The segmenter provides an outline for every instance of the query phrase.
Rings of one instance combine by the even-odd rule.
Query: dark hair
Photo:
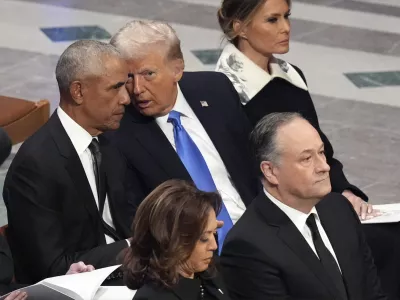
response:
[[[168,180],[152,191],[140,205],[137,211],[132,225],[133,235],[130,247],[125,254],[123,270],[125,284],[131,289],[138,289],[146,283],[150,283],[169,288],[176,284],[179,279],[179,267],[185,264],[191,255],[197,243],[207,226],[209,212],[213,208],[218,215],[222,204],[220,194],[200,191],[191,183],[181,180]],[[209,272],[213,272],[214,266],[210,265]]]
[[[228,40],[237,47],[238,41],[238,35],[239,33],[235,31],[233,27],[234,21],[241,21],[245,25],[249,24],[258,10],[267,0],[223,0],[221,6],[218,11],[217,15],[219,24],[223,32]],[[291,0],[286,0],[289,6],[291,6]]]
[[[250,146],[252,151],[252,155],[255,159],[258,167],[264,161],[269,161],[279,165],[280,150],[277,144],[276,139],[277,133],[279,128],[289,123],[298,118],[304,119],[299,113],[295,112],[284,112],[282,113],[272,113],[265,116],[258,122],[252,131],[250,135]],[[262,179],[264,176],[259,167],[258,169]]]

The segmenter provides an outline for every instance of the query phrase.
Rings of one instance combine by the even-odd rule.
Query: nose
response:
[[[135,95],[139,95],[144,92],[144,87],[142,83],[142,79],[140,75],[135,75],[133,81],[133,91]]]
[[[330,167],[327,162],[326,159],[325,155],[322,155],[318,157],[317,166],[317,172],[323,172],[325,173],[330,171]]]
[[[289,34],[290,32],[291,27],[290,22],[290,20],[288,19],[284,19],[284,21],[282,23],[282,30],[284,33]]]
[[[209,250],[212,251],[218,250],[217,249],[218,247],[215,236],[213,233],[211,240],[210,238],[210,246]],[[222,248],[222,245],[221,246]]]

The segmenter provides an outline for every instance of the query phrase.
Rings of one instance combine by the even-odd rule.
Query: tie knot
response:
[[[181,127],[181,118],[180,120],[181,114],[179,112],[172,110],[169,114],[168,118],[168,122],[170,122],[175,126]]]
[[[95,138],[93,138],[89,146],[90,151],[93,153],[99,153],[100,151],[100,146],[99,141]]]
[[[313,231],[317,230],[317,226],[315,218],[315,214],[313,213],[311,213],[308,217],[306,221],[307,226]]]

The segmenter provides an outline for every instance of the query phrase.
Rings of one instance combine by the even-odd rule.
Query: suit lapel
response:
[[[132,131],[138,141],[154,159],[154,160],[165,173],[171,178],[179,178],[189,180],[191,180],[191,178],[176,152],[162,131],[153,118],[141,116],[132,105],[128,108],[128,112],[130,115],[130,121],[135,123],[135,127]]]
[[[223,300],[230,300],[226,292],[225,294],[222,290],[223,285],[219,277],[217,277],[211,279],[213,286],[213,287],[208,290],[216,299]]]
[[[100,146],[103,158],[101,168],[103,179],[103,184],[100,193],[102,199],[100,203],[103,211],[106,197],[107,196],[111,215],[113,220],[114,225],[117,230],[115,230],[110,227],[108,227],[113,233],[112,237],[116,240],[122,240],[123,238],[118,231],[118,228],[124,228],[124,225],[119,226],[119,223],[123,222],[124,215],[120,216],[120,212],[123,207],[118,207],[117,199],[114,199],[114,195],[117,198],[122,198],[125,196],[122,194],[123,190],[122,183],[118,182],[119,176],[114,172],[120,172],[115,167],[112,153],[109,142],[107,139],[101,136],[99,138],[100,142]],[[119,185],[122,188],[118,189]],[[124,237],[126,234],[124,232]]]
[[[333,285],[330,279],[316,255],[302,235],[287,215],[268,199],[266,195],[262,192],[254,201],[256,202],[256,206],[270,226],[271,225],[277,227],[277,235],[292,251],[318,279],[327,289],[333,296],[340,298],[340,294]]]
[[[224,122],[224,119],[221,113],[213,103],[216,103],[222,99],[209,99],[210,95],[209,94],[201,93],[201,89],[198,89],[198,87],[190,81],[185,80],[185,74],[183,78],[180,82],[179,85],[186,100],[192,109],[207,133],[218,152],[226,167],[232,177],[232,172],[235,168],[235,159],[232,155],[233,152],[231,146],[235,143],[231,140],[231,136],[228,132]]]
[[[66,160],[65,167],[74,184],[80,199],[82,199],[84,205],[90,217],[95,228],[99,229],[99,212],[95,200],[80,159],[58,117],[57,113],[54,113],[49,122],[54,123],[48,128],[51,128],[51,133],[60,153]],[[96,231],[99,240],[105,243],[104,235],[103,235],[101,229]]]

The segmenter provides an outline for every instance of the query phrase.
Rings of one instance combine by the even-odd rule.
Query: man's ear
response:
[[[264,179],[272,185],[277,185],[279,184],[279,180],[277,176],[278,171],[276,167],[277,166],[274,166],[272,162],[268,161],[264,161],[260,163],[260,168],[264,176]]]
[[[84,89],[81,82],[79,81],[75,81],[71,83],[69,89],[72,100],[77,104],[80,105],[83,103],[83,97]]]
[[[184,67],[185,67],[183,59],[175,59],[171,62],[171,66],[172,70],[175,80],[175,82],[179,82],[183,75]]]

